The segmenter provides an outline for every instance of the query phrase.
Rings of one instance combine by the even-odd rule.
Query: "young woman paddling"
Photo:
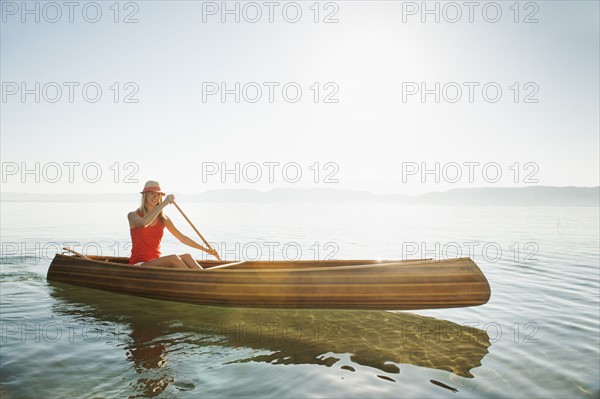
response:
[[[203,268],[194,260],[190,254],[161,256],[160,245],[165,227],[182,243],[217,257],[216,251],[204,247],[185,235],[175,228],[174,223],[163,213],[163,208],[174,202],[175,197],[171,194],[162,199],[166,194],[161,190],[158,181],[147,181],[141,194],[142,194],[141,205],[137,210],[129,213],[128,218],[132,243],[132,252],[129,263],[133,265],[156,266],[178,268],[201,269]]]

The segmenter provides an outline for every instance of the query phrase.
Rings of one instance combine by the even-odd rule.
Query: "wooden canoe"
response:
[[[221,305],[242,307],[293,308],[332,308],[402,310],[463,307],[486,304],[490,296],[490,288],[487,280],[476,264],[469,258],[462,258],[443,260],[384,260],[272,261],[254,261],[230,263],[218,261],[198,261],[205,269],[195,270],[132,266],[127,264],[128,258],[92,256],[88,258],[61,254],[57,254],[50,265],[47,276],[48,280],[151,298],[205,305]]]

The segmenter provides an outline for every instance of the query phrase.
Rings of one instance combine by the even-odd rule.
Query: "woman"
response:
[[[175,197],[171,194],[162,199],[166,194],[161,190],[158,181],[147,181],[141,194],[142,194],[141,205],[137,210],[129,213],[128,218],[132,243],[132,252],[129,263],[133,265],[154,266],[193,269],[203,269],[189,254],[161,256],[160,245],[165,227],[182,243],[210,254],[216,256],[216,251],[205,248],[177,230],[172,221],[163,213],[163,208],[174,202]]]

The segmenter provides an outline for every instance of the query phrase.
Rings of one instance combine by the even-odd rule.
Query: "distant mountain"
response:
[[[455,205],[485,205],[490,206],[494,205],[511,206],[600,206],[600,187],[562,187],[540,186],[530,186],[532,187],[510,188],[460,188],[442,192],[432,192],[421,195],[415,199],[415,203],[426,204]]]
[[[365,191],[328,188],[301,189],[289,188],[279,188],[264,192],[248,189],[212,190],[197,194],[175,194],[189,202],[222,203],[381,203],[420,204],[481,206],[600,206],[600,187],[565,187],[531,186],[518,188],[460,188],[442,192],[432,192],[417,196],[395,195],[379,195]],[[1,193],[0,201],[7,202],[127,202],[136,203],[139,199],[139,193],[77,194],[44,194],[22,193]]]

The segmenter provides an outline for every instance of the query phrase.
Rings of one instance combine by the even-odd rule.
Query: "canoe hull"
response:
[[[51,264],[48,273],[48,280],[116,292],[158,299],[205,305],[220,305],[241,307],[296,308],[333,308],[403,310],[460,307],[482,305],[490,299],[490,288],[486,278],[474,262],[469,257],[439,261],[333,261],[311,262],[246,262],[238,266],[210,270],[210,266],[218,266],[219,262],[202,262],[207,270],[187,270],[130,266],[126,264],[126,258],[85,259],[80,257],[57,254]]]

